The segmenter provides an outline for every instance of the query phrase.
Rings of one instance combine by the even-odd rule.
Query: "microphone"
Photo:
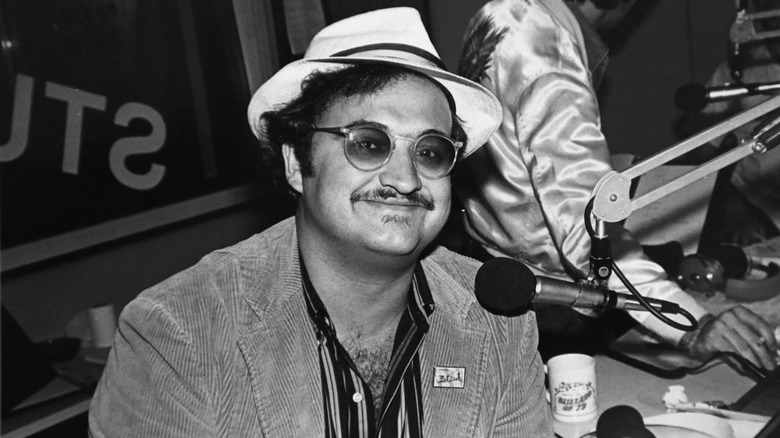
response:
[[[484,263],[478,270],[475,280],[475,292],[478,302],[491,313],[504,316],[516,316],[526,312],[530,303],[554,304],[586,309],[615,309],[648,311],[633,295],[621,294],[611,290],[534,275],[529,268],[522,263],[510,258],[494,258]],[[679,313],[679,304],[657,299],[644,298],[652,307],[663,313]]]
[[[718,262],[723,267],[726,278],[744,278],[750,270],[751,266],[750,256],[743,248],[736,245],[728,244],[721,244],[708,255]]]
[[[608,409],[603,412],[597,421],[596,430],[596,437],[601,438],[655,438],[655,435],[646,428],[644,421],[641,415],[635,408],[625,405],[618,405]]]
[[[767,83],[740,83],[730,84],[705,88],[702,84],[695,83],[691,83],[683,85],[676,91],[674,97],[675,105],[680,109],[686,112],[696,112],[705,108],[709,103],[749,96],[763,94],[770,94],[780,92],[780,82],[769,82]]]

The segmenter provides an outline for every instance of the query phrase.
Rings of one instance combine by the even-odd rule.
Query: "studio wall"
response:
[[[611,50],[605,81],[599,93],[602,116],[602,129],[613,153],[628,153],[640,156],[648,156],[683,139],[677,131],[677,123],[683,113],[674,106],[673,96],[677,88],[686,83],[705,81],[718,63],[725,59],[729,25],[734,21],[734,2],[730,0],[640,0],[618,33],[607,35]],[[459,0],[457,8],[448,0],[430,0],[431,26],[432,39],[446,65],[454,71],[457,67],[463,30],[471,16],[484,4],[485,0]]]

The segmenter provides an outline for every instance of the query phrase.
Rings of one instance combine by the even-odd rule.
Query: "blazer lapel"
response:
[[[251,395],[257,410],[263,437],[286,438],[292,436],[324,436],[322,397],[316,338],[307,313],[302,291],[294,220],[289,219],[277,225],[273,252],[262,247],[253,252],[257,257],[248,258],[242,268],[246,275],[245,293],[247,307],[242,315],[244,330],[237,340],[249,373]],[[267,258],[268,253],[275,254]]]
[[[245,358],[250,375],[253,395],[258,411],[264,436],[286,438],[292,436],[324,436],[322,397],[316,340],[313,331],[306,330],[311,324],[305,312],[305,305],[302,298],[288,300],[277,310],[276,317],[265,320],[239,339],[239,346]]]
[[[421,350],[421,376],[424,413],[424,428],[426,436],[448,436],[469,437],[474,436],[482,407],[476,402],[482,398],[485,387],[487,356],[490,344],[488,340],[489,331],[485,328],[477,326],[458,316],[437,310],[431,317],[431,328]],[[460,373],[463,382],[462,389],[456,383],[448,387],[434,380],[441,380],[442,372]]]

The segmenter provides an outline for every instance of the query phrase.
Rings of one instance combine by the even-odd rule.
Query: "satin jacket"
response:
[[[324,417],[317,343],[302,292],[294,219],[288,219],[237,245],[210,254],[193,267],[142,293],[123,310],[106,368],[95,393],[89,413],[89,432],[94,437],[324,437]],[[531,437],[552,436],[552,422],[544,393],[544,378],[541,361],[536,349],[538,338],[533,311],[519,317],[507,318],[490,315],[477,304],[473,291],[478,262],[439,248],[421,260],[436,307],[430,319],[431,326],[420,350],[425,437]],[[463,367],[464,388],[434,387],[434,367]]]
[[[600,115],[594,87],[599,81],[607,60],[607,49],[589,26],[561,0],[495,0],[486,4],[470,21],[465,35],[463,56],[459,67],[460,73],[484,85],[498,97],[504,109],[502,124],[486,145],[465,160],[458,171],[468,233],[494,255],[515,258],[530,266],[537,274],[571,280],[585,278],[589,270],[590,239],[584,226],[584,210],[598,181],[611,167],[608,146],[600,128]],[[645,257],[639,244],[618,224],[608,224],[613,260],[644,296],[677,302],[697,319],[707,313],[693,298],[668,279],[662,267]],[[666,341],[676,344],[684,333],[643,312],[632,312],[632,316]],[[614,274],[608,286],[617,291],[628,292]]]

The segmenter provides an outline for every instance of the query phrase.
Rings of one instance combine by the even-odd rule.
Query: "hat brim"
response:
[[[316,71],[334,71],[354,64],[365,63],[374,63],[394,65],[417,71],[426,75],[442,84],[451,94],[455,102],[457,116],[461,120],[468,139],[461,156],[462,160],[484,144],[499,126],[502,116],[501,104],[487,89],[472,81],[438,68],[412,63],[403,59],[396,60],[384,58],[349,56],[299,60],[286,65],[260,87],[254,95],[248,109],[249,123],[255,136],[261,138],[263,130],[261,115],[267,111],[276,110],[290,102],[301,93],[300,85],[307,76]]]

